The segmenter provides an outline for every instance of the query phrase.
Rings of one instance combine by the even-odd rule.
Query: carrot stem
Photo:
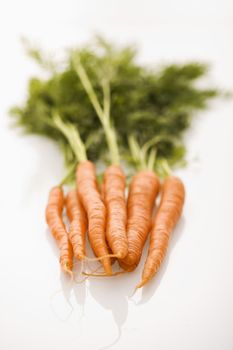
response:
[[[171,176],[171,169],[168,163],[167,159],[163,158],[165,159],[162,159],[160,163],[162,167],[165,177],[169,176],[170,174]]]
[[[151,147],[157,145],[159,142],[164,141],[169,141],[175,144],[178,141],[176,137],[169,135],[157,135],[155,136],[149,140],[142,146],[142,150],[143,154],[146,154]]]
[[[92,85],[90,80],[82,64],[78,55],[73,56],[73,62],[75,70],[80,79],[82,84],[99,119],[102,124],[106,136],[106,140],[109,148],[111,159],[111,163],[116,165],[120,163],[120,159],[118,147],[117,143],[117,139],[115,130],[111,123],[110,114],[110,104],[111,96],[109,83],[109,79],[104,79],[102,86],[103,90],[104,100],[104,107],[101,106]]]
[[[134,136],[131,134],[130,136],[129,134],[128,140],[130,151],[134,162],[136,166],[137,170],[146,170],[147,168],[145,156],[142,151],[139,144]]]
[[[58,186],[61,187],[69,182],[74,174],[75,170],[77,166],[76,162],[75,164],[73,164],[70,168],[67,173],[61,181]]]
[[[147,166],[148,170],[149,170],[153,171],[155,166],[156,156],[157,151],[154,147],[153,149],[151,149],[150,153],[149,153]]]
[[[163,141],[168,142],[175,144],[178,144],[178,141],[176,137],[169,135],[157,135],[149,140],[143,145],[141,146],[135,136],[131,134],[128,138],[128,142],[133,161],[135,165],[138,170],[149,170],[153,171],[158,170],[161,172],[161,177],[165,177],[171,174],[171,170],[169,166],[168,162],[165,158],[163,159],[156,159],[157,149],[156,145]]]
[[[69,123],[64,123],[61,118],[57,113],[54,113],[53,118],[54,123],[57,127],[67,139],[69,142],[78,162],[82,162],[87,160],[87,157],[84,143],[82,142],[78,129],[73,125]]]

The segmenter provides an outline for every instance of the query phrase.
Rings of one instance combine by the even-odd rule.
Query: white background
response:
[[[61,0],[19,1],[10,0],[1,2],[0,9],[0,214],[1,219],[0,234],[0,349],[5,350],[77,349],[88,350],[102,349],[115,341],[111,349],[206,350],[232,350],[233,346],[233,226],[232,222],[233,212],[233,101],[217,100],[208,111],[202,114],[187,137],[190,163],[189,167],[179,172],[187,187],[187,199],[183,217],[172,238],[169,254],[158,276],[132,300],[128,298],[140,276],[140,268],[130,275],[106,280],[94,279],[85,284],[71,286],[60,272],[57,257],[57,249],[46,228],[44,217],[44,209],[49,188],[58,182],[64,173],[62,160],[56,146],[48,140],[37,137],[23,137],[14,129],[9,128],[8,108],[25,98],[27,79],[38,70],[26,57],[20,43],[20,36],[24,35],[42,44],[46,49],[57,50],[83,42],[96,32],[122,43],[134,41],[140,45],[140,61],[158,63],[196,59],[210,62],[213,68],[208,82],[233,91],[233,6],[231,0],[162,1],[108,0]]]

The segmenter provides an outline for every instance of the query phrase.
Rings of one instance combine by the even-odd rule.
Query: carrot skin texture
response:
[[[69,237],[74,251],[74,255],[78,260],[82,260],[85,256],[85,240],[87,229],[87,220],[86,213],[82,205],[77,193],[76,189],[69,191],[66,197],[66,208],[68,217],[70,222]]]
[[[128,198],[127,209],[128,216],[127,227],[128,253],[126,257],[119,261],[121,267],[127,271],[133,271],[137,266],[141,257],[143,248],[151,227],[151,217],[156,197],[159,191],[160,185],[159,179],[153,171],[139,171],[133,178],[130,185]]]
[[[150,235],[150,241],[148,255],[144,267],[142,275],[142,279],[140,283],[137,288],[144,286],[157,272],[166,254],[170,236],[182,213],[183,206],[185,198],[185,190],[184,186],[182,182],[178,177],[170,176],[164,181],[161,200]]]
[[[110,165],[106,170],[104,174],[104,179],[102,188],[104,201],[106,208],[107,213],[106,236],[108,244],[114,254],[120,259],[124,258],[128,252],[128,245],[126,231],[126,218],[127,220],[125,193],[125,184],[126,182],[124,173],[121,167],[117,165]]]
[[[93,163],[89,161],[84,161],[78,165],[76,173],[76,177],[77,189],[79,197],[84,207],[87,214],[88,222],[88,235],[91,246],[96,256],[100,257],[108,255],[108,250],[107,245],[105,240],[106,218],[106,209],[99,192],[96,177],[96,172],[95,167]],[[107,257],[101,260],[106,274],[110,275],[112,274],[111,261],[109,257]]]
[[[58,244],[60,251],[60,264],[62,268],[65,272],[71,273],[73,265],[73,252],[72,248],[65,225],[63,221],[62,214],[64,206],[64,198],[63,191],[61,187],[53,187],[49,194],[48,203],[46,209],[46,220],[49,227],[54,237]]]

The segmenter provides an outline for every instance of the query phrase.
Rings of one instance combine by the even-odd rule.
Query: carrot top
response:
[[[133,135],[130,135],[128,139],[129,146],[132,157],[132,161],[138,170],[144,170],[155,171],[162,178],[170,175],[171,171],[168,161],[165,157],[160,157],[158,160],[157,155],[158,150],[156,145],[163,140],[170,140],[170,142],[176,143],[177,141],[175,137],[171,137],[163,135],[158,135],[153,138],[149,140],[143,145],[141,146]]]
[[[112,123],[110,116],[111,101],[110,80],[110,73],[105,72],[105,76],[100,77],[103,93],[103,108],[101,105],[86,71],[81,61],[78,53],[73,55],[73,62],[74,68],[78,75],[85,90],[96,113],[100,121],[104,131],[108,147],[110,154],[111,163],[117,166],[120,162],[120,157],[118,148],[116,131]]]
[[[206,108],[208,100],[218,95],[219,91],[214,88],[199,88],[196,82],[207,74],[208,68],[205,64],[194,62],[183,64],[172,64],[154,67],[149,67],[138,63],[135,47],[131,46],[119,47],[98,37],[92,42],[68,52],[63,62],[57,62],[36,48],[27,45],[28,54],[46,71],[46,78],[35,77],[30,80],[28,87],[28,95],[26,101],[23,105],[12,108],[11,113],[14,117],[17,125],[21,126],[27,133],[33,133],[51,138],[60,146],[67,165],[72,165],[77,159],[77,155],[66,136],[54,122],[54,109],[65,124],[72,125],[79,133],[80,139],[84,141],[87,158],[93,161],[119,163],[119,152],[126,163],[136,165],[128,146],[128,135],[131,135],[131,144],[137,142],[141,152],[147,153],[146,160],[149,169],[155,164],[156,169],[160,169],[165,158],[170,166],[183,164],[185,160],[185,147],[183,139],[184,131],[188,129],[195,115],[193,112]],[[114,127],[118,135],[116,140]],[[110,99],[111,101],[111,118],[110,115]]]

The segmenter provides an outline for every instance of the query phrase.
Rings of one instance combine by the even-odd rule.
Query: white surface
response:
[[[90,280],[87,284],[71,286],[60,274],[56,249],[46,229],[44,218],[44,208],[49,188],[59,180],[63,174],[62,160],[55,146],[49,141],[33,137],[22,137],[8,127],[7,110],[11,105],[23,99],[28,77],[37,72],[36,67],[24,56],[19,39],[21,35],[37,40],[46,48],[59,49],[83,41],[96,31],[120,42],[134,41],[141,45],[141,60],[155,62],[194,59],[206,60],[212,64],[211,81],[225,88],[233,90],[233,6],[231,0],[207,1],[100,0],[96,1],[50,1],[8,0],[0,3],[0,38],[1,42],[0,67],[0,149],[1,169],[0,173],[1,239],[0,270],[0,349],[5,350],[77,349],[88,350],[101,349],[115,341],[118,336],[118,329],[122,329],[121,338],[111,349],[206,350],[233,350],[233,253],[233,226],[232,222],[233,174],[233,101],[216,101],[210,110],[202,115],[188,139],[190,159],[198,155],[198,162],[192,162],[188,168],[179,172],[186,184],[187,198],[183,217],[172,238],[169,255],[158,276],[134,299],[140,304],[136,305],[128,297],[139,278],[140,268],[130,275],[106,280]],[[50,296],[62,287],[62,292],[55,294],[51,301]],[[69,318],[71,304],[74,309]]]

